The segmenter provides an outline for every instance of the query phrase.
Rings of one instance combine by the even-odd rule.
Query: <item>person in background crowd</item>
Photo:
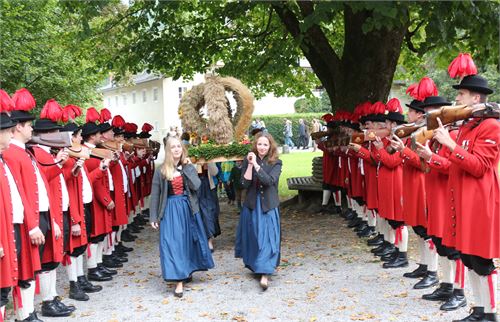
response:
[[[293,137],[292,123],[290,120],[286,119],[285,120],[283,133],[284,135],[284,142],[286,146],[287,144],[290,148],[294,148],[295,146],[295,145],[292,139]]]
[[[306,149],[308,148],[307,143],[308,142],[307,137],[307,127],[303,119],[299,119],[299,141],[298,148],[299,150],[302,146],[302,149]]]

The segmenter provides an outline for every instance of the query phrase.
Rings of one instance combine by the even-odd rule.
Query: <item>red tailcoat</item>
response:
[[[358,157],[363,160],[362,164],[364,173],[366,197],[366,207],[371,210],[372,209],[378,209],[378,197],[377,174],[377,164],[371,156],[371,152],[365,147],[361,147],[357,154]]]
[[[0,248],[3,248],[4,256],[0,260],[0,288],[12,287],[17,285],[18,275],[17,255],[16,253],[15,238],[13,222],[13,213],[9,182],[5,171],[3,162],[0,161],[0,202],[2,206],[0,209]]]
[[[41,269],[40,258],[37,245],[33,245],[29,236],[29,231],[39,226],[38,191],[35,170],[30,157],[24,149],[11,143],[8,148],[3,153],[3,157],[18,185],[19,192],[23,201],[24,211],[24,221],[20,228],[21,232],[21,259],[19,263],[19,280],[25,280],[34,279],[35,272]]]
[[[448,182],[448,174],[449,166],[451,163],[448,159],[450,153],[449,149],[438,144],[437,142],[432,141],[428,144],[436,155],[432,157],[429,163],[427,164],[429,171],[426,175],[425,182],[425,186],[427,197],[427,208],[428,212],[427,221],[427,230],[429,235],[442,238],[446,226],[451,226],[452,222],[446,219],[451,219],[448,215],[448,192],[447,188]],[[454,131],[449,133],[455,141],[457,132]]]
[[[410,140],[407,140],[407,146],[401,151],[400,156],[403,160],[403,181],[404,185],[403,194],[403,213],[405,223],[410,226],[420,226],[427,227],[426,199],[424,166],[418,155],[408,147]]]
[[[332,180],[332,173],[334,169],[333,159],[332,154],[328,152],[326,148],[322,142],[318,143],[318,147],[322,152],[323,150],[322,166],[323,172],[323,182],[327,184],[332,185],[331,178]]]
[[[47,235],[45,237],[45,244],[42,261],[43,263],[56,262],[62,262],[64,254],[63,237],[63,230],[62,195],[62,188],[59,175],[62,173],[58,165],[45,166],[43,165],[54,164],[54,156],[37,146],[33,146],[33,150],[35,157],[38,162],[38,166],[43,177],[45,176],[46,182],[45,179],[49,200],[49,210],[52,229],[48,231]],[[55,231],[53,228],[53,223],[57,223],[61,231],[61,235],[57,240],[55,236]]]
[[[80,236],[76,236],[70,235],[70,239],[67,251],[72,252],[75,248],[86,245],[88,239],[87,237],[90,232],[86,232],[86,224],[83,203],[83,179],[81,171],[85,171],[89,180],[91,185],[96,180],[102,178],[104,172],[97,168],[90,174],[84,164],[77,176],[73,176],[71,172],[76,161],[72,158],[69,158],[62,168],[66,181],[70,201],[69,206],[70,222],[70,226],[76,224],[80,224],[81,232]]]
[[[112,210],[113,216],[113,226],[126,225],[128,222],[128,215],[126,203],[126,198],[124,190],[123,181],[123,177],[121,167],[118,162],[113,162],[110,165],[110,171],[112,176],[114,187],[114,194],[113,196],[115,204],[115,208]]]
[[[500,192],[498,172],[500,153],[500,125],[496,119],[486,119],[478,124],[479,120],[472,120],[461,127],[457,139],[457,146],[449,156],[451,163],[449,170],[448,193],[449,206],[448,215],[455,221],[442,239],[455,238],[454,246],[464,254],[470,254],[490,259],[500,257]]]
[[[348,193],[349,197],[361,197],[364,201],[365,197],[364,181],[364,177],[361,173],[359,165],[359,159],[356,155],[352,150],[348,150],[348,154],[349,178],[349,184]]]
[[[390,220],[403,221],[402,196],[403,192],[402,181],[403,176],[402,161],[398,153],[391,154],[386,150],[390,145],[389,139],[383,138],[384,148],[379,150],[372,146],[371,154],[373,159],[379,163],[377,182],[378,184],[378,211],[381,217]]]
[[[331,154],[332,160],[332,170],[330,174],[330,181],[329,179],[330,184],[337,188],[341,187],[341,176],[339,162],[340,154],[340,150],[338,149],[334,149]]]
[[[112,213],[106,207],[113,201],[110,195],[108,172],[104,170],[102,177],[92,182],[93,200],[92,204],[93,208],[93,224],[91,234],[92,237],[94,237],[112,232]],[[94,170],[99,168],[100,159],[92,157],[84,162],[89,172],[93,172]]]

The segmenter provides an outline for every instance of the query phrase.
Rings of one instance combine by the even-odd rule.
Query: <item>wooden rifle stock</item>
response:
[[[417,147],[416,143],[418,143],[422,145],[425,145],[427,141],[432,139],[434,131],[433,130],[429,130],[425,127],[423,127],[411,134],[411,149],[415,151]]]
[[[90,158],[90,153],[89,148],[86,147],[79,144],[77,144],[73,143],[71,147],[67,149],[68,151],[69,156],[74,158],[77,159],[85,159],[85,160]]]
[[[378,137],[383,138],[388,136],[392,133],[387,129],[381,129],[377,130],[365,130],[361,132],[357,132],[351,135],[350,139],[350,143],[362,144],[363,142],[374,141],[375,141],[377,136]]]
[[[398,126],[393,129],[393,134],[397,136],[399,138],[404,138],[408,137],[413,133],[423,127],[426,124],[422,124],[410,123],[409,124],[405,124],[401,125]]]
[[[427,123],[427,130],[433,130],[439,127],[437,119],[439,117],[443,125],[453,123],[461,120],[465,120],[472,117],[477,118],[500,118],[500,109],[498,103],[479,103],[481,104],[470,105],[448,106],[444,106],[439,109],[426,113]]]
[[[91,156],[96,157],[100,159],[114,159],[114,152],[108,149],[100,148],[93,148],[92,150],[91,148],[90,154]]]

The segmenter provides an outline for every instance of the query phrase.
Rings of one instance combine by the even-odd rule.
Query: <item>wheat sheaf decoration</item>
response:
[[[242,140],[246,131],[250,125],[254,106],[253,102],[254,98],[249,89],[237,79],[232,77],[223,77],[213,76],[207,78],[205,82],[197,85],[183,95],[178,110],[183,129],[190,133],[195,133],[199,136],[205,135],[217,144],[229,144],[232,142],[238,142]],[[236,111],[233,115],[226,92],[231,92],[236,103]],[[206,119],[199,113],[205,105],[207,109]]]

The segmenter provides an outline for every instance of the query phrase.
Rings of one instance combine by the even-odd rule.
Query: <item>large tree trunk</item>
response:
[[[295,15],[284,3],[272,5],[291,35],[296,39],[302,39],[300,46],[304,54],[329,96],[333,109],[353,110],[356,105],[368,100],[372,102],[379,101],[385,102],[389,94],[405,34],[407,29],[407,25],[397,26],[390,30],[384,28],[380,30],[374,30],[365,34],[362,30],[362,26],[372,13],[366,10],[353,13],[348,5],[344,5],[344,20],[345,36],[343,52],[341,59],[334,51],[320,26],[314,25],[304,32],[301,32],[299,19]],[[298,2],[303,18],[313,13],[314,9],[312,2]]]

